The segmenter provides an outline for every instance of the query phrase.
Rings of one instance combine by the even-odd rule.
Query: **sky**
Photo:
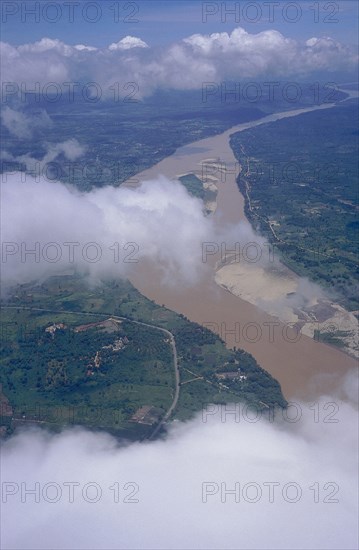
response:
[[[358,43],[358,4],[356,0],[340,0],[333,2],[298,1],[289,3],[284,1],[270,2],[229,1],[225,2],[203,2],[199,0],[137,0],[132,2],[107,0],[92,2],[81,0],[50,2],[44,0],[35,2],[29,0],[25,2],[2,1],[1,5],[2,15],[2,40],[15,45],[37,41],[44,37],[57,38],[69,44],[82,43],[99,47],[103,47],[130,34],[139,37],[151,46],[169,44],[196,33],[209,34],[216,32],[232,32],[234,28],[240,25],[248,32],[255,33],[270,29],[275,29],[298,40],[304,40],[314,36],[319,37],[328,36],[352,45]]]
[[[46,87],[49,83],[66,87],[67,82],[95,82],[102,88],[102,99],[113,96],[116,86],[126,96],[128,83],[135,83],[140,98],[150,95],[158,88],[185,90],[202,88],[203,83],[268,78],[282,79],[289,78],[312,81],[329,77],[329,81],[346,82],[356,79],[358,62],[357,31],[358,4],[350,1],[320,3],[294,2],[203,2],[188,0],[173,2],[166,1],[110,2],[106,0],[100,2],[2,2],[2,40],[1,44],[2,94],[12,88],[6,84]]]
[[[1,446],[2,501],[1,538],[6,549],[98,549],[209,548],[244,549],[357,549],[357,459],[358,446],[357,375],[350,373],[333,396],[319,396],[316,404],[298,401],[299,421],[280,418],[271,424],[263,418],[238,422],[230,415],[223,418],[220,410],[209,419],[201,413],[189,423],[173,423],[166,440],[143,444],[121,445],[108,434],[73,428],[54,435],[41,430],[19,432]],[[136,82],[143,97],[162,85],[180,89],[199,89],[207,81],[220,82],[229,78],[306,77],[320,71],[348,70],[352,75],[357,67],[357,1],[272,3],[273,18],[266,2],[226,2],[227,10],[239,5],[240,20],[220,12],[223,2],[177,1],[86,1],[63,2],[2,2],[2,76],[5,86],[63,85],[70,82],[98,82],[105,96],[115,83]],[[214,228],[210,219],[203,216],[201,201],[189,196],[179,184],[160,179],[142,184],[136,191],[110,187],[84,193],[63,184],[13,173],[2,177],[3,239],[9,241],[95,242],[101,234],[103,249],[121,233],[126,241],[143,241],[145,253],[168,266],[164,282],[191,284],[197,281],[204,266],[196,256],[201,242],[214,240]],[[5,92],[1,114],[2,124],[19,144],[37,142],[37,131],[55,124],[45,109],[35,114],[28,112],[20,100],[6,105],[7,94],[18,100],[13,92]],[[41,160],[34,159],[29,148],[22,147],[17,158],[3,150],[3,159],[22,161],[30,172],[35,160],[42,166],[60,157],[73,162],[85,154],[86,146],[69,135],[65,141],[42,144],[46,152]],[[67,266],[51,261],[25,265],[14,256],[4,267],[4,280],[22,282],[42,278]],[[113,275],[112,257],[98,264],[80,262],[76,267],[94,280]],[[69,483],[77,486],[75,500],[69,499]],[[38,21],[28,11],[33,7],[40,10]],[[232,490],[239,483],[239,503]],[[38,503],[31,491],[35,486],[39,492]],[[252,485],[249,493],[242,493],[246,484]],[[271,499],[269,485],[277,488]],[[240,227],[226,229],[240,234]],[[258,8],[258,21],[252,21]],[[329,416],[334,403],[335,415]]]

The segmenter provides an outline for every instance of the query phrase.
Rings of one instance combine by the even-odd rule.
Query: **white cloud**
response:
[[[53,50],[66,57],[72,56],[73,51],[73,47],[64,43],[58,39],[42,38],[41,40],[31,44],[26,44],[18,46],[17,49],[19,53],[41,53]]]
[[[262,418],[254,423],[249,422],[242,406],[240,421],[236,423],[233,415],[227,415],[222,423],[220,414],[216,412],[204,424],[202,416],[190,422],[173,426],[166,441],[120,446],[109,435],[74,429],[53,436],[37,430],[21,433],[6,442],[2,450],[2,483],[13,482],[14,493],[2,505],[2,543],[8,549],[162,549],[218,549],[259,550],[302,549],[341,550],[356,549],[358,532],[357,467],[357,439],[358,417],[353,403],[323,396],[316,402],[317,410],[309,403],[297,403],[297,409],[303,416],[294,424],[280,418],[272,424]],[[29,495],[20,501],[25,488],[34,488],[37,481],[40,491],[40,503],[34,503],[34,496]],[[235,489],[235,483],[240,483],[240,502],[236,502],[233,494],[225,494],[225,489]],[[74,489],[74,502],[69,504],[68,482],[79,483]],[[330,418],[338,423],[324,422],[333,409],[326,406],[333,401],[338,407]],[[88,482],[97,483],[97,490],[90,488],[84,498],[81,493]],[[123,503],[132,491],[139,502]],[[97,494],[101,496],[97,502],[87,502]],[[53,503],[45,502],[57,495],[59,501]],[[356,378],[353,373],[348,381],[349,387]],[[120,502],[114,502],[116,486]],[[319,411],[319,422],[315,421],[315,410]],[[271,482],[273,492],[271,502],[269,488]],[[207,492],[207,503],[202,496]]]
[[[48,144],[48,150],[45,156],[42,160],[43,164],[44,163],[52,162],[55,158],[57,158],[62,152],[67,160],[73,161],[79,158],[84,154],[86,150],[86,146],[81,145],[76,138],[72,138],[63,142],[55,144]]]
[[[20,246],[19,253],[9,254],[2,264],[2,281],[29,281],[75,268],[95,279],[109,277],[126,276],[129,270],[138,264],[123,260],[132,253],[131,259],[150,259],[163,271],[163,281],[169,284],[190,284],[197,280],[205,267],[202,262],[201,243],[213,239],[213,222],[203,215],[203,202],[190,196],[181,184],[167,180],[163,177],[155,181],[144,182],[138,189],[108,187],[95,189],[88,193],[81,193],[72,187],[40,177],[38,182],[30,174],[3,174],[2,193],[2,242],[15,243]],[[61,152],[73,160],[77,150],[72,140],[53,147],[45,156],[48,162]],[[100,257],[96,263],[81,255],[84,248],[90,242],[98,243]],[[24,263],[21,256],[21,242],[28,248],[34,247],[36,242],[40,243],[41,256],[38,262],[34,256],[27,257]],[[45,244],[50,242],[57,243],[60,248],[52,247],[48,254],[59,261],[52,262],[42,256]],[[74,262],[70,263],[67,242],[80,244],[75,251]],[[120,257],[115,261],[114,251],[110,248],[116,242],[120,243]],[[97,255],[93,247],[88,255],[92,260]],[[126,249],[122,248],[128,243],[136,244]],[[8,246],[7,250],[15,250],[16,246]]]
[[[79,51],[97,51],[98,49],[98,48],[91,46],[84,45],[82,44],[77,44],[79,45],[75,45],[74,48]]]
[[[59,83],[65,83],[70,77],[70,58],[73,48],[57,40],[53,40],[45,38],[40,41],[33,44],[27,44],[16,47],[0,42],[0,53],[2,60],[2,82],[9,83],[27,83],[29,88],[35,89],[36,83],[48,84],[52,82]]]
[[[143,41],[139,38],[131,36],[126,36],[118,42],[117,43],[113,43],[109,45],[108,49],[112,51],[117,50],[126,50],[134,48],[147,48],[149,47],[147,43]]]
[[[11,134],[19,138],[24,138],[28,139],[32,137],[34,129],[49,127],[52,125],[52,121],[45,110],[41,110],[35,114],[30,115],[22,112],[14,110],[7,106],[1,110],[1,119],[2,123],[8,130]]]
[[[359,55],[352,48],[327,37],[309,38],[303,43],[287,37],[272,29],[255,34],[249,33],[239,26],[230,33],[196,34],[163,48],[151,48],[139,37],[127,36],[101,50],[88,45],[69,46],[58,40],[46,38],[34,43],[15,47],[2,42],[3,81],[20,84],[24,82],[31,88],[37,81],[43,86],[52,81],[60,85],[66,82],[96,82],[103,87],[103,98],[112,95],[109,88],[115,81],[122,85],[128,82],[137,82],[142,97],[158,87],[173,87],[181,89],[198,89],[207,81],[240,80],[252,78],[270,78],[309,77],[319,71],[355,71]]]
[[[47,174],[47,170],[51,164],[55,162],[61,154],[72,163],[84,155],[88,147],[81,144],[74,137],[63,142],[57,143],[45,143],[46,152],[41,159],[33,157],[29,153],[15,156],[6,151],[1,151],[1,159],[6,162],[7,161],[15,162],[19,164],[24,164],[28,172],[33,175],[35,179],[40,177],[41,174]],[[17,137],[30,137],[31,133],[27,136],[25,133],[17,133]],[[12,126],[12,133],[16,132],[16,126]],[[7,180],[8,176],[4,175],[2,180]],[[18,179],[22,178],[18,175]]]

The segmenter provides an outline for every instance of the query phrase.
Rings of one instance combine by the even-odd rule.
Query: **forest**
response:
[[[81,278],[74,275],[50,278],[41,284],[18,285],[3,304],[0,378],[2,402],[8,400],[11,410],[2,408],[1,423],[9,434],[18,426],[40,423],[54,430],[69,424],[80,424],[92,428],[101,428],[128,439],[142,439],[149,436],[172,403],[175,383],[173,354],[168,336],[157,328],[164,328],[174,334],[180,373],[180,397],[173,418],[189,419],[207,403],[245,402],[261,408],[265,405],[275,408],[285,407],[286,403],[278,383],[265,371],[259,367],[252,356],[240,350],[229,350],[216,334],[145,298],[127,280],[108,282],[90,290]],[[247,378],[241,382],[232,379],[221,385],[215,375],[223,369],[230,371],[238,365]],[[156,421],[151,426],[134,422],[132,416],[143,407],[150,408]],[[140,325],[136,321],[147,323],[152,326]]]
[[[245,212],[253,226],[270,240],[279,252],[284,263],[300,275],[305,276],[329,289],[341,305],[351,311],[359,310],[358,263],[359,258],[358,183],[358,165],[357,161],[358,135],[356,124],[359,107],[350,100],[330,109],[303,114],[298,121],[296,117],[281,120],[239,133],[231,135],[231,146],[243,169],[238,178],[238,185],[245,198]]]

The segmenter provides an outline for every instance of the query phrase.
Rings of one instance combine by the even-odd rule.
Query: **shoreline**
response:
[[[215,280],[218,285],[235,295],[251,303],[286,324],[292,325],[303,334],[313,339],[316,337],[320,342],[320,335],[338,339],[341,344],[336,347],[334,343],[328,342],[333,347],[355,359],[358,359],[358,342],[357,333],[358,323],[354,315],[335,302],[331,301],[325,294],[318,285],[319,293],[316,297],[306,296],[304,292],[299,294],[301,303],[307,298],[307,303],[295,304],[298,288],[305,279],[296,276],[295,272],[269,273],[265,268],[259,267],[249,268],[240,263],[234,264],[228,263],[216,271]],[[335,335],[341,332],[346,332],[346,336]],[[255,289],[259,291],[259,296],[255,294]],[[286,294],[281,297],[281,291]],[[326,343],[323,338],[322,342]]]
[[[317,341],[303,334],[297,342],[286,340],[283,335],[286,328],[284,323],[261,309],[218,285],[215,281],[215,265],[210,263],[211,271],[200,283],[191,288],[183,289],[169,289],[155,283],[159,274],[155,266],[147,264],[139,266],[139,270],[130,277],[130,281],[142,294],[158,303],[184,315],[191,320],[212,329],[225,340],[227,347],[239,347],[252,354],[261,366],[280,382],[285,398],[303,397],[312,399],[323,393],[329,393],[336,389],[338,379],[356,366],[355,360],[336,347]],[[139,181],[155,179],[161,174],[172,180],[185,173],[196,173],[204,161],[212,158],[224,162],[227,169],[224,180],[221,178],[218,185],[217,208],[212,217],[219,223],[224,220],[228,224],[244,223],[251,227],[244,213],[244,198],[237,185],[237,177],[238,163],[229,144],[230,135],[262,124],[316,110],[334,107],[336,103],[277,113],[251,122],[234,126],[221,134],[197,141],[177,149],[175,153],[136,175]],[[278,325],[278,332],[283,333],[271,341],[263,337],[256,343],[244,339],[242,334],[228,334],[238,325],[242,327],[249,323],[256,324],[262,329],[272,322]],[[224,338],[222,328],[224,324],[226,332]]]

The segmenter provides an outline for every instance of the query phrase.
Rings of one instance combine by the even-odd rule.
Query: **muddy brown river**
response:
[[[200,283],[190,288],[172,289],[159,284],[159,276],[154,266],[141,261],[137,272],[131,276],[131,281],[142,294],[158,303],[184,315],[191,320],[208,327],[221,335],[229,347],[237,346],[251,353],[262,367],[272,374],[280,383],[285,396],[288,400],[299,398],[310,400],[324,394],[330,394],[338,388],[340,379],[350,370],[356,367],[356,361],[339,350],[295,331],[269,314],[218,286],[214,280],[214,269],[211,269]],[[330,104],[317,107],[279,113],[254,121],[236,126],[217,136],[201,140],[178,149],[175,154],[166,158],[151,168],[140,173],[136,177],[140,180],[154,179],[161,174],[172,179],[179,175],[193,171],[199,171],[204,160],[211,158],[219,158],[228,171],[218,181],[217,209],[213,219],[234,223],[246,220],[244,212],[244,200],[236,184],[238,169],[235,158],[229,144],[229,138],[231,134],[268,122],[318,109],[331,108]]]

